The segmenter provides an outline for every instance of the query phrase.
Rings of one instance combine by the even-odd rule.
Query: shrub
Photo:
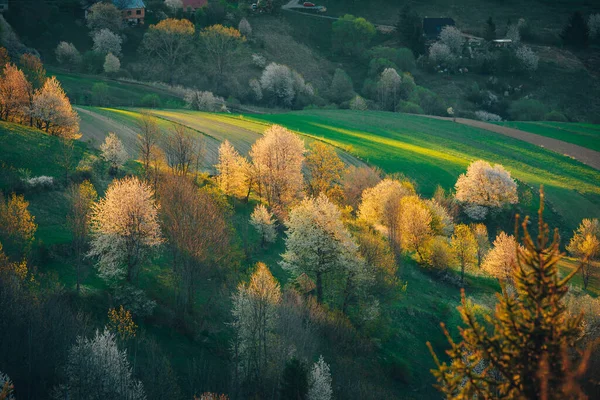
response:
[[[548,121],[563,122],[568,122],[568,120],[566,116],[562,113],[558,111],[555,110],[548,113],[544,116],[544,120]]]
[[[92,51],[86,51],[83,56],[83,71],[93,74],[98,74],[103,70],[103,66],[105,61],[105,57],[100,53]]]
[[[533,121],[542,120],[546,114],[547,110],[545,105],[539,101],[531,99],[523,99],[513,102],[509,107],[508,112],[512,120],[527,121]]]
[[[184,99],[188,108],[195,110],[214,112],[223,111],[227,110],[225,102],[222,97],[214,96],[212,92],[206,91],[190,91],[186,94]]]
[[[423,110],[419,105],[409,101],[401,101],[398,105],[397,109],[396,110],[397,112],[413,114],[424,114]]]
[[[416,69],[416,64],[414,56],[411,50],[407,48],[402,48],[396,49],[382,46],[378,46],[369,51],[369,55],[372,60],[379,59],[385,59],[392,62],[399,70],[406,72],[412,72]],[[380,70],[376,74],[381,72]]]
[[[349,106],[351,110],[358,110],[363,111],[368,109],[368,106],[365,100],[361,96],[357,95],[356,95],[352,101],[351,99]]]
[[[526,46],[522,46],[517,49],[516,54],[515,54],[520,63],[521,67],[525,70],[529,72],[533,72],[538,69],[539,57],[532,51],[530,47]]]
[[[419,105],[422,109],[425,114],[438,115],[445,116],[447,113],[447,108],[442,99],[436,94],[430,90],[417,86],[415,90],[411,96],[409,100],[410,101]]]
[[[37,177],[31,178],[26,181],[28,186],[31,188],[36,189],[52,189],[52,188],[54,184],[54,178],[50,176],[39,176]]]
[[[141,98],[140,103],[143,107],[157,108],[161,106],[161,101],[160,97],[156,94],[147,94]]]
[[[481,111],[476,111],[475,114],[476,118],[482,121],[491,122],[500,122],[503,120],[502,119],[499,115],[491,113],[486,111],[480,110]]]
[[[394,69],[398,69],[397,65],[389,59],[385,58],[373,58],[369,63],[368,76],[374,78],[379,77],[384,70],[390,68]]]
[[[100,82],[93,84],[92,91],[92,103],[95,105],[104,106],[108,104],[110,99],[109,94],[109,88],[107,84]]]

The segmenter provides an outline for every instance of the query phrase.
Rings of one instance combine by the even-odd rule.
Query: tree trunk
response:
[[[320,303],[322,303],[323,298],[322,279],[322,272],[317,272],[316,275],[317,297],[317,301]]]

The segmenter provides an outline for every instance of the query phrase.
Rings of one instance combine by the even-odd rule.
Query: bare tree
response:
[[[210,193],[202,189],[198,190],[197,186],[187,178],[179,176],[169,176],[162,180],[159,190],[161,203],[161,223],[172,254],[173,269],[178,281],[177,300],[181,311],[192,311],[194,303],[194,296],[199,278],[222,261],[228,255],[230,233],[222,208]]]
[[[167,162],[173,174],[180,176],[185,176],[199,169],[204,153],[204,142],[202,138],[185,126],[180,124],[173,124],[169,132],[165,137],[163,146]]]
[[[143,166],[146,179],[148,179],[151,171],[151,162],[153,149],[158,145],[160,138],[160,131],[155,117],[151,116],[149,113],[143,112],[137,123],[138,132],[136,146]]]

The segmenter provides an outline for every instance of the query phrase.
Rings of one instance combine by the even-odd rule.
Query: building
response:
[[[433,18],[425,17],[423,20],[423,32],[425,37],[430,40],[436,40],[439,36],[443,28],[447,26],[455,26],[455,21],[451,18]]]
[[[144,24],[145,12],[145,5],[143,0],[113,0],[113,4],[120,10],[121,10],[123,21],[132,24]]]
[[[511,39],[496,39],[492,41],[494,47],[497,48],[507,48],[512,46],[512,44],[513,44]]]
[[[182,2],[183,10],[187,12],[194,12],[198,9],[205,7],[208,3],[208,0],[182,0]]]
[[[0,0],[0,12],[4,12],[8,10],[9,6],[8,0]]]

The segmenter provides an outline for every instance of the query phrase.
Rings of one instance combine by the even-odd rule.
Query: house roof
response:
[[[207,5],[208,1],[209,0],[182,0],[182,4],[184,10],[188,8],[196,9],[201,8]]]
[[[123,10],[124,9],[132,9],[145,8],[145,4],[144,4],[143,0],[113,0],[113,4],[118,8]]]
[[[433,35],[438,36],[441,32],[442,28],[446,26],[455,26],[455,21],[451,18],[443,17],[445,18],[433,18],[425,17],[423,20],[423,30],[426,35]]]

